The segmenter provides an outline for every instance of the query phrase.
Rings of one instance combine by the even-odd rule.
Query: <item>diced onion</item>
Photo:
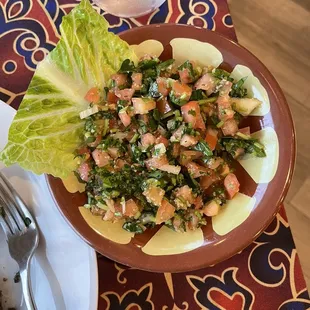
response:
[[[97,113],[98,111],[99,113],[99,107],[96,105],[94,105],[94,106],[85,110],[81,112],[80,113],[80,118],[83,119],[87,118],[89,116]]]
[[[178,175],[179,174],[181,170],[181,166],[176,166],[167,164],[162,166],[161,165],[158,169],[163,171],[167,171],[166,172]]]
[[[162,143],[158,143],[160,144],[156,144],[154,148],[154,155],[155,157],[159,157],[164,154],[166,153],[166,148],[164,144]]]

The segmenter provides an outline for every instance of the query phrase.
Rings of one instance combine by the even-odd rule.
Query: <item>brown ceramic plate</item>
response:
[[[236,173],[241,184],[240,192],[256,198],[255,207],[247,219],[239,226],[224,236],[220,236],[213,231],[212,225],[207,225],[203,230],[204,241],[202,246],[189,252],[175,255],[152,256],[144,253],[141,248],[154,234],[158,228],[146,232],[133,238],[129,244],[125,245],[117,244],[102,237],[89,227],[80,214],[78,207],[84,204],[86,200],[86,194],[70,194],[64,187],[61,180],[51,176],[47,177],[52,194],[61,212],[77,233],[97,251],[115,261],[140,269],[159,272],[183,272],[203,268],[227,259],[247,246],[263,231],[275,216],[288,190],[292,177],[295,158],[295,136],[292,118],[284,96],[277,82],[265,66],[254,56],[248,51],[236,43],[217,33],[206,30],[184,25],[164,24],[135,28],[122,33],[120,37],[130,44],[138,44],[146,40],[152,39],[160,41],[165,49],[161,57],[163,60],[171,58],[171,48],[168,42],[177,37],[191,38],[212,44],[222,53],[224,60],[222,67],[230,71],[238,64],[248,66],[267,91],[270,101],[271,108],[269,113],[262,117],[254,116],[248,118],[244,125],[250,125],[252,133],[267,126],[273,127],[278,136],[279,146],[279,157],[278,168],[272,181],[268,183],[256,184],[240,165],[236,165]]]

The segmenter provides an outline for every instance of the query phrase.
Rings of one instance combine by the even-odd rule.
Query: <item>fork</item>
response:
[[[38,229],[35,221],[28,210],[25,204],[4,175],[0,171],[0,223],[6,235],[9,251],[11,256],[17,263],[19,267],[24,300],[28,310],[37,310],[32,293],[29,270],[30,261],[37,247],[39,239]]]

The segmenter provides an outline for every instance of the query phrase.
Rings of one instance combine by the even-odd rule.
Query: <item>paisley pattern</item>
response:
[[[270,232],[266,232],[256,239],[257,240],[253,243],[257,245],[253,249],[249,257],[249,261],[248,265],[252,276],[258,283],[268,287],[276,287],[282,284],[286,277],[289,270],[291,257],[295,249],[289,245],[294,243],[290,230],[287,229],[288,225],[279,214],[276,219],[277,220],[275,229]],[[262,270],[258,270],[254,267],[260,263],[264,264],[266,267]]]
[[[214,275],[206,275],[203,279],[199,277],[195,276],[187,276],[187,280],[195,291],[195,300],[202,308],[205,307],[218,310],[222,308],[227,309],[235,308],[246,309],[251,309],[254,302],[254,295],[251,291],[236,280],[237,268],[229,268],[224,271],[221,278]]]
[[[149,299],[152,294],[153,287],[152,283],[148,283],[142,287],[139,291],[134,290],[130,290],[126,292],[123,296],[119,296],[116,292],[105,292],[100,296],[107,301],[107,308],[112,309],[119,310],[131,308],[134,306],[138,306],[145,310],[153,310],[154,306],[153,302]]]
[[[310,309],[309,297],[292,237],[283,208],[265,232],[250,246],[230,259],[215,266],[188,273],[170,274],[151,273],[126,267],[98,255],[100,295],[98,309],[124,310],[131,309],[193,310],[197,309],[258,310],[275,310]],[[0,0],[0,98],[17,109],[38,63],[55,46],[59,39],[59,27],[63,16],[69,12],[78,2],[73,0]],[[110,30],[116,33],[133,27],[151,23],[162,23],[167,22],[184,23],[215,30],[235,40],[236,38],[231,17],[229,13],[226,0],[167,0],[160,8],[145,16],[127,19],[114,16],[96,8],[98,12],[108,20],[111,26]]]
[[[59,39],[59,27],[63,16],[69,12],[79,1],[69,0],[0,0],[0,44],[1,48],[0,61],[0,99],[8,103],[17,108],[20,103],[38,62],[43,59],[46,54],[53,49]],[[172,22],[185,23],[220,31],[230,37],[236,39],[234,31],[231,24],[226,21],[227,9],[226,0],[207,0],[203,1],[193,0],[167,0],[162,6],[150,14],[137,18],[120,18],[107,13],[96,7],[97,11],[107,19],[111,26],[110,30],[115,33],[121,32],[133,27],[151,23],[165,23]]]
[[[98,260],[99,270],[105,275],[99,278],[100,292],[104,292],[99,301],[99,309],[131,309],[132,300],[137,300],[142,295],[140,307],[147,301],[155,305],[154,309],[175,310],[179,309],[239,310],[302,310],[309,309],[310,305],[309,295],[302,274],[301,268],[285,213],[283,208],[263,234],[252,244],[241,252],[228,260],[211,267],[192,272],[173,274],[168,273],[162,274],[142,271],[120,265],[100,256]],[[141,295],[148,285],[151,289]],[[130,292],[132,297],[124,298]],[[114,301],[115,308],[111,306]],[[120,303],[123,308],[119,308]]]

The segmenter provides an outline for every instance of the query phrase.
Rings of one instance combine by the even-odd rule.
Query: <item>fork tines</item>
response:
[[[19,234],[26,230],[30,220],[31,223],[31,216],[22,200],[12,186],[7,180],[5,176],[0,172],[0,206],[2,207],[2,211],[0,208],[0,223],[4,230],[6,234]]]

